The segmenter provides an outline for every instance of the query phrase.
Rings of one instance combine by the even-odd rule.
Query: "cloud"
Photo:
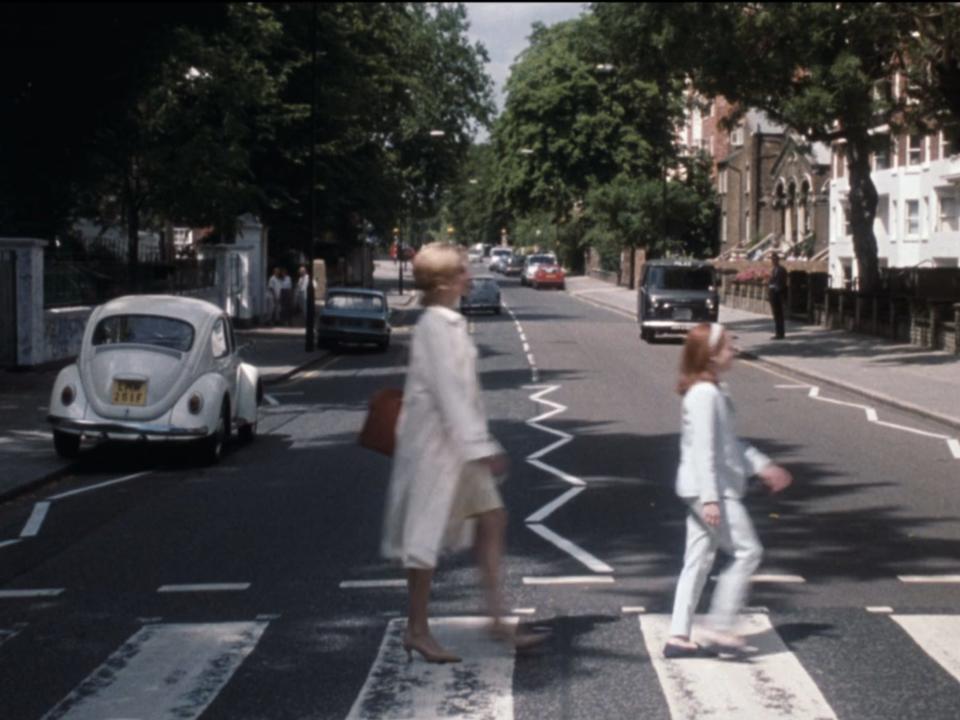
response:
[[[489,53],[490,59],[486,69],[495,82],[495,97],[499,111],[503,107],[505,86],[511,66],[519,54],[527,47],[532,24],[538,21],[546,25],[578,17],[589,7],[586,3],[471,3],[466,4],[470,26],[468,34],[471,41],[482,43]]]

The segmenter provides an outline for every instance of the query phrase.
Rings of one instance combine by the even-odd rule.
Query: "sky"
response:
[[[490,59],[486,69],[495,82],[495,95],[498,111],[503,109],[505,85],[511,66],[519,53],[527,47],[532,23],[539,21],[547,25],[579,16],[587,8],[587,3],[475,3],[466,3],[470,25],[468,35],[471,41],[480,41],[487,49]],[[487,139],[487,131],[481,130],[476,139],[481,142]]]

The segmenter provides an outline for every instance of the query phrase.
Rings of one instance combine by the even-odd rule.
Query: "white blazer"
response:
[[[381,549],[385,557],[400,559],[405,567],[434,568],[441,548],[462,545],[463,528],[450,527],[451,508],[463,467],[468,462],[502,453],[502,447],[490,436],[476,370],[476,349],[469,336],[464,318],[454,310],[440,306],[430,306],[423,313],[414,330],[402,407],[398,421],[395,453],[388,492]]]
[[[739,440],[736,434],[733,406],[725,387],[708,382],[698,382],[689,389],[683,398],[682,409],[681,457],[676,480],[676,493],[686,500],[699,499],[702,503],[715,502],[722,498],[741,498],[745,491],[747,479],[771,463],[769,458],[751,446]]]

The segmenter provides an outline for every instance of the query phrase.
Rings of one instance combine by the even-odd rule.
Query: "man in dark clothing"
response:
[[[778,253],[771,254],[772,268],[768,286],[770,303],[775,323],[775,334],[774,339],[783,339],[785,335],[784,312],[784,303],[787,285],[787,272],[780,264]]]

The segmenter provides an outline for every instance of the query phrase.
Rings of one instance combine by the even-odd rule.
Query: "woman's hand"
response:
[[[793,480],[791,473],[784,468],[775,464],[771,464],[758,473],[761,480],[772,493],[780,492],[789,486]]]
[[[702,509],[702,518],[707,525],[711,527],[719,527],[721,520],[721,516],[719,503],[715,502],[708,502],[703,504]]]
[[[501,477],[506,475],[509,467],[509,460],[505,454],[498,454],[484,459],[484,462],[487,464],[490,471],[494,477]]]

